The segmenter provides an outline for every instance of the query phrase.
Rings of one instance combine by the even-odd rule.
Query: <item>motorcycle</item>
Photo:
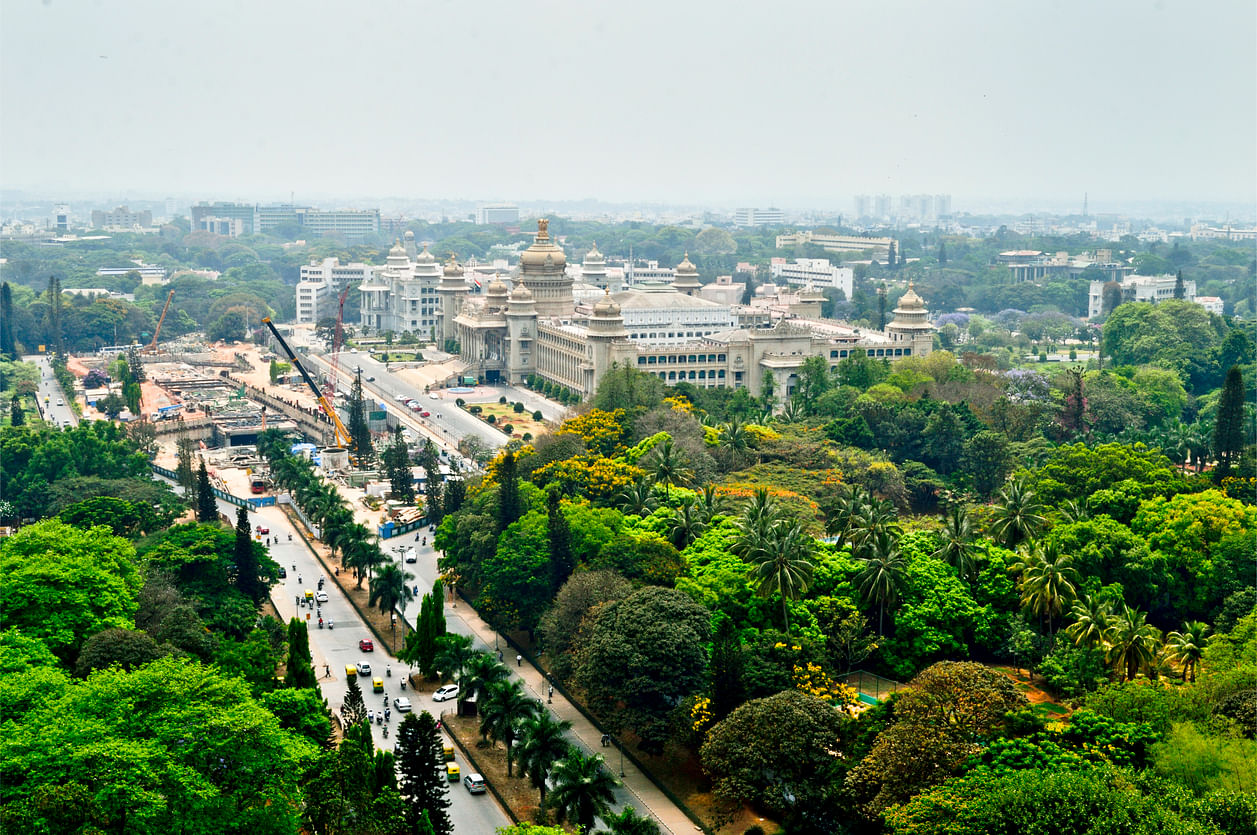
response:
[[[406,680],[404,677],[401,681],[400,689],[404,692],[406,689]]]
[[[292,540],[292,534],[288,534],[288,541],[291,542]]]
[[[323,627],[324,629],[324,622],[321,616],[318,620],[318,628],[322,629]]]
[[[387,666],[386,667],[386,677],[391,677],[391,667]]]
[[[327,628],[330,630],[334,628],[334,624],[333,621],[329,620],[327,622]]]
[[[386,739],[387,738],[389,734],[387,725],[385,725],[383,729],[383,735]]]

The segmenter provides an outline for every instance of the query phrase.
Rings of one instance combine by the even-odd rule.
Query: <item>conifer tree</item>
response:
[[[508,450],[504,455],[499,470],[499,480],[498,513],[499,531],[503,531],[518,519],[521,513],[518,478],[517,463],[513,452]]]
[[[407,821],[413,831],[422,831],[420,823],[425,815],[435,835],[447,835],[454,830],[447,811],[450,804],[446,783],[441,777],[441,767],[444,761],[442,740],[434,719],[427,711],[418,714],[408,713],[397,731],[396,753],[400,792],[407,805]]]
[[[452,479],[444,485],[444,494],[442,506],[443,512],[443,516],[452,514],[456,512],[462,507],[465,500],[466,492],[465,483],[459,479]]]
[[[233,553],[233,560],[236,576],[235,584],[238,590],[250,598],[255,604],[260,603],[265,594],[265,588],[259,577],[260,567],[251,536],[251,527],[248,517],[248,510],[241,506],[238,510]]]
[[[1177,270],[1177,274],[1173,292],[1173,298],[1177,300],[1185,300],[1185,286],[1181,270]]]
[[[360,466],[364,466],[373,458],[374,452],[366,413],[367,407],[362,387],[361,370],[356,374],[349,400],[349,411],[348,430],[354,453]]]
[[[10,412],[10,424],[15,427],[25,425],[24,411],[21,406],[20,397],[15,393],[11,399]]]
[[[408,449],[402,437],[400,425],[395,430],[392,442],[385,452],[385,468],[390,481],[390,488],[393,496],[409,505],[414,503],[415,496]]]
[[[1218,463],[1215,473],[1215,480],[1219,482],[1230,475],[1232,467],[1238,462],[1243,449],[1244,435],[1244,385],[1240,366],[1232,366],[1226,376],[1219,402],[1214,441],[1215,453]]]
[[[288,652],[286,669],[284,679],[284,686],[293,689],[317,688],[317,678],[312,665],[312,658],[309,647],[309,639],[306,624],[295,617],[290,620],[288,630]]]
[[[946,266],[947,262],[947,254],[944,240],[940,240],[938,250],[937,258],[939,266]]]
[[[572,543],[572,536],[569,524],[562,511],[561,502],[561,493],[557,486],[552,486],[547,493],[547,529],[550,549],[551,591],[555,594],[571,574],[576,564]]]
[[[342,709],[342,717],[347,728],[366,722],[367,718],[366,709],[362,693],[356,676],[349,678],[348,687]]]
[[[743,660],[742,651],[736,627],[732,619],[726,616],[719,619],[713,638],[710,666],[711,688],[711,709],[715,721],[720,721],[745,701],[745,687],[743,675]]]
[[[218,521],[218,513],[216,499],[213,493],[204,461],[202,461],[197,476],[197,521],[203,523],[212,523]]]
[[[11,359],[17,359],[17,352],[13,324],[12,292],[8,282],[4,282],[0,287],[0,354],[5,355]]]
[[[184,488],[186,494],[190,494],[197,488],[197,474],[192,465],[192,452],[195,442],[189,437],[180,437],[177,442],[177,455],[176,480],[178,484]]]

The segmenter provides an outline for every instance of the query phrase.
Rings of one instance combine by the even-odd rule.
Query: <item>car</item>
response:
[[[395,400],[403,403],[408,402],[409,398],[404,394],[400,394],[395,396]]]
[[[380,677],[374,677],[372,681],[373,693],[380,693],[384,692],[384,680]]]
[[[412,705],[409,699],[404,697],[397,697],[394,701],[394,707],[399,713],[403,713],[412,711]]]
[[[422,407],[420,403],[416,401],[412,401],[409,405],[409,408],[413,411],[418,412],[422,410]]]
[[[425,417],[426,418],[431,416],[430,412],[426,410],[424,410],[419,413],[421,417]]]
[[[376,378],[373,376],[367,376],[366,379],[367,382],[375,382]]]
[[[350,349],[350,353],[354,354],[358,354],[358,349],[355,347]]]
[[[262,525],[258,525],[256,529],[256,533],[263,535],[268,535],[270,532],[269,527]]]
[[[59,398],[56,403],[57,406],[64,406],[65,404],[63,399]]]
[[[370,676],[372,671],[370,663],[365,662],[358,662],[355,668],[359,676]]]
[[[432,400],[440,400],[439,396],[435,393],[429,393],[429,398]]]
[[[459,686],[456,684],[447,684],[437,689],[433,695],[433,700],[438,702],[453,699],[457,697],[459,693]]]
[[[417,562],[417,553],[414,548],[407,550],[405,557],[405,562],[408,563],[412,563],[412,564]]]
[[[366,652],[370,652],[374,649],[372,640],[366,639],[361,639],[358,644],[360,651]]]
[[[287,570],[283,566],[279,566],[278,571],[278,577],[283,579],[287,577]]]
[[[321,604],[328,602],[328,594],[323,591],[319,591],[316,595],[316,602]]]
[[[463,778],[463,783],[468,792],[472,794],[480,794],[486,792],[486,785],[483,776],[478,773],[470,773]]]

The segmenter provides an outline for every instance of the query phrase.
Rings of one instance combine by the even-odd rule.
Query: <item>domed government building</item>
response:
[[[793,393],[801,364],[810,356],[824,356],[832,368],[858,348],[876,359],[926,355],[932,350],[933,328],[923,301],[910,285],[884,331],[862,329],[820,317],[821,295],[809,286],[779,307],[727,304],[703,297],[700,273],[687,256],[677,267],[672,283],[646,283],[620,288],[609,281],[604,256],[594,247],[581,265],[569,268],[565,252],[549,235],[547,219],[540,219],[533,243],[522,253],[510,287],[500,277],[490,281],[481,294],[472,292],[461,266],[451,258],[443,267],[436,288],[436,344],[456,340],[466,369],[461,373],[488,382],[523,383],[533,375],[589,396],[604,374],[620,365],[656,375],[668,385],[684,381],[700,387],[746,388],[758,396],[770,374],[775,395],[783,400]],[[384,309],[389,302],[382,289],[363,285],[363,311]],[[434,270],[427,260],[411,269],[427,278]],[[394,275],[404,275],[401,260],[393,252]]]

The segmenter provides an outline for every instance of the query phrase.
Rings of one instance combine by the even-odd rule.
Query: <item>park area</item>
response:
[[[507,434],[517,437],[532,439],[549,430],[544,420],[534,420],[535,413],[526,410],[516,411],[516,405],[509,403],[485,403],[483,404],[468,404],[462,407],[480,419],[504,431],[507,426],[513,427]]]

